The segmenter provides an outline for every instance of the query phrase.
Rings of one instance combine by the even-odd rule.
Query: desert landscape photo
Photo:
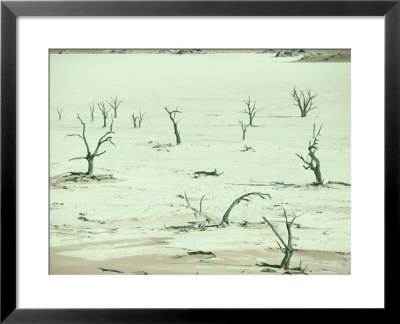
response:
[[[351,268],[351,49],[50,49],[49,57],[49,275],[350,275]]]

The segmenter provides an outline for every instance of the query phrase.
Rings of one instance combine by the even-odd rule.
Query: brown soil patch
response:
[[[64,256],[56,253],[71,249],[63,248],[50,248],[50,274],[54,275],[81,274],[91,275],[95,274],[108,275],[112,274],[116,275],[125,274],[135,275],[139,274],[164,275],[200,275],[204,274],[213,275],[217,274],[230,275],[250,274],[265,275],[283,275],[286,270],[259,266],[256,265],[263,262],[271,264],[279,264],[282,255],[278,249],[230,251],[223,251],[188,254],[180,254],[175,256],[159,255],[148,255],[136,256],[100,261],[90,261],[74,257]],[[293,256],[291,266],[296,268],[301,261],[302,267],[308,266],[305,272],[309,275],[338,274],[350,274],[349,267],[351,258],[350,254],[340,254],[335,252],[317,251],[296,251]],[[100,268],[117,271],[105,271]],[[276,271],[269,272],[271,268]]]

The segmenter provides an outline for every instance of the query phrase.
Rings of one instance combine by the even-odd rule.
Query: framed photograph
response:
[[[40,2],[3,1],[1,7],[1,167],[1,322],[159,322],[234,321],[237,312],[262,312],[269,309],[328,308],[391,308],[393,301],[387,296],[397,280],[389,267],[398,229],[399,99],[399,1],[141,1],[107,2],[54,1]]]

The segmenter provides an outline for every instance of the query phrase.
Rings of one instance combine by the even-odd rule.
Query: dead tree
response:
[[[315,184],[318,185],[323,185],[323,181],[320,169],[320,161],[316,156],[315,154],[318,149],[317,145],[319,140],[318,138],[320,135],[322,124],[321,125],[317,133],[315,132],[316,128],[314,123],[313,132],[313,141],[309,140],[308,153],[306,160],[301,154],[296,154],[303,162],[306,165],[302,166],[307,170],[307,169],[311,169],[314,173],[316,180]]]
[[[204,194],[200,200],[199,207],[199,209],[197,209],[191,206],[188,199],[186,192],[184,194],[187,205],[187,207],[191,209],[193,212],[195,217],[197,218],[197,216],[201,216],[205,218],[207,222],[212,223],[216,223],[216,221],[202,211],[202,203],[205,196]]]
[[[112,136],[110,136],[110,134],[114,134],[112,127],[113,127],[113,121],[111,122],[109,131],[107,132],[99,139],[96,147],[94,153],[91,153],[86,137],[85,130],[86,132],[86,127],[84,122],[82,120],[79,115],[77,117],[82,125],[83,129],[82,130],[82,135],[80,134],[73,134],[67,135],[67,137],[74,136],[76,136],[82,139],[85,145],[87,151],[87,155],[84,157],[78,157],[70,159],[69,161],[81,159],[86,159],[88,163],[88,170],[86,173],[87,176],[91,176],[93,175],[94,163],[94,158],[99,156],[105,153],[107,151],[99,152],[100,147],[105,143],[108,142],[115,146],[115,145],[112,141]]]
[[[123,100],[118,100],[118,98],[116,95],[115,98],[111,97],[110,100],[111,98],[110,103],[108,100],[107,102],[109,105],[114,111],[114,118],[117,118],[117,112],[118,108],[122,101]]]
[[[178,121],[176,121],[176,115],[177,113],[181,113],[181,111],[179,111],[177,107],[174,111],[169,111],[167,107],[164,107],[164,108],[167,112],[169,115],[169,117],[173,124],[175,137],[176,137],[176,141],[177,145],[180,145],[181,143],[180,132],[179,134],[178,128],[178,124],[180,120]]]
[[[137,125],[137,119],[140,117],[136,116],[135,116],[134,112],[131,116],[132,118],[134,128],[138,128]]]
[[[90,120],[92,124],[94,120],[94,112],[95,106],[94,102],[90,104],[89,103],[90,116]]]
[[[271,198],[272,197],[268,194],[256,192],[252,192],[243,195],[233,201],[230,206],[225,212],[224,214],[221,222],[220,225],[223,226],[229,225],[229,216],[234,207],[240,203],[241,201],[245,201],[249,202],[250,201],[249,197],[253,195],[257,196],[263,199],[265,199],[267,196],[270,200]]]
[[[249,126],[248,124],[246,125],[242,122],[244,121],[239,121],[240,126],[241,124],[242,134],[242,140],[246,140],[245,139],[247,128]]]
[[[256,109],[256,102],[254,99],[253,104],[252,106],[251,103],[251,99],[249,95],[249,99],[243,102],[246,104],[246,108],[241,112],[247,114],[249,118],[249,126],[254,126],[253,123],[254,118],[257,112],[263,108]]]
[[[313,99],[318,95],[316,94],[312,95],[310,90],[306,90],[306,94],[305,95],[303,91],[301,91],[300,96],[297,92],[295,86],[293,90],[291,93],[292,97],[295,102],[295,104],[293,104],[299,108],[301,113],[301,117],[306,117],[307,113],[312,110],[318,108],[314,106]]]
[[[110,109],[107,110],[105,107],[105,106],[104,102],[98,102],[97,105],[102,114],[103,118],[103,124],[102,128],[106,128],[107,124],[107,120]]]
[[[233,201],[229,207],[225,212],[223,216],[222,221],[219,222],[212,218],[210,216],[203,212],[202,207],[202,203],[205,196],[204,194],[200,201],[199,209],[197,209],[191,206],[187,196],[185,192],[185,200],[186,198],[187,207],[191,209],[194,213],[195,217],[199,215],[205,218],[207,222],[211,223],[211,226],[224,227],[228,225],[229,225],[229,216],[234,207],[240,203],[241,201],[245,201],[249,202],[250,201],[249,197],[253,195],[258,196],[263,199],[267,197],[271,199],[271,196],[268,194],[256,192],[251,192],[253,193],[248,193],[241,196]]]
[[[131,116],[133,121],[134,127],[135,128],[141,128],[142,121],[145,114],[140,111],[139,112],[139,116],[135,116],[135,114],[134,112]]]
[[[290,261],[294,251],[294,244],[292,244],[292,237],[291,228],[295,219],[297,218],[297,216],[293,217],[291,221],[289,222],[286,211],[287,210],[283,209],[285,218],[287,233],[288,237],[286,243],[285,241],[276,230],[274,226],[264,217],[263,218],[264,221],[270,226],[274,233],[277,237],[279,239],[278,244],[280,251],[285,254],[280,264],[280,268],[287,270],[290,268]],[[279,244],[280,240],[281,244]]]
[[[63,108],[62,110],[62,108],[58,109],[57,107],[58,119],[58,121],[60,121],[62,117]]]

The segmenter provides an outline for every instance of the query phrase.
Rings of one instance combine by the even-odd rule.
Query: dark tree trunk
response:
[[[104,115],[103,117],[103,128],[106,128],[106,121],[107,119]]]
[[[285,251],[285,254],[283,260],[282,259],[280,267],[286,270],[289,269],[290,265],[290,260],[292,256],[293,252],[293,250],[289,251]]]
[[[312,168],[313,171],[315,175],[316,179],[316,183],[319,185],[323,185],[323,181],[320,169],[320,163],[319,159],[315,156],[315,151],[314,153],[311,149],[309,152],[309,154],[313,162],[314,161],[315,163],[315,167]]]
[[[243,140],[245,140],[246,131],[243,131],[242,141]]]
[[[114,109],[114,118],[117,118],[117,109]]]
[[[176,137],[176,141],[177,145],[181,144],[181,140],[178,129],[177,124],[178,123],[174,123],[174,132]]]
[[[93,176],[94,162],[94,157],[89,157],[91,158],[87,158],[88,164],[88,168],[87,175],[91,176],[92,174]]]
[[[320,171],[319,164],[314,171],[317,183],[320,185],[324,184],[323,183],[322,177]]]

